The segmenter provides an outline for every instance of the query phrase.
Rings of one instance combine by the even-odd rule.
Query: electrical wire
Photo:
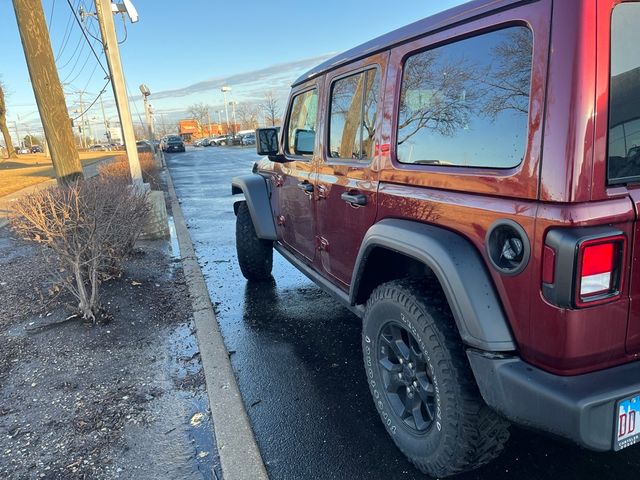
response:
[[[88,62],[91,57],[91,52],[88,52],[84,62],[82,66],[78,72],[72,80],[68,80],[70,76],[74,74],[74,73],[73,69],[62,81],[62,83],[69,81],[69,83],[72,83],[79,78],[79,77],[82,73],[86,67]]]
[[[98,65],[99,64],[95,64],[93,69],[83,89],[85,91],[91,81],[97,69]]]
[[[81,56],[83,51],[86,44],[82,42],[84,37],[80,36],[73,52],[69,58],[65,63],[64,65],[58,67],[59,70],[66,68],[75,58],[76,60],[72,69],[73,70],[77,64],[77,59]],[[78,52],[78,49],[82,43],[82,46]],[[76,57],[76,52],[78,53],[78,57]]]
[[[48,24],[49,30],[49,32],[51,35],[52,27],[53,13],[54,11],[56,0],[52,0],[52,5],[50,11]]]
[[[73,29],[72,16],[71,14],[68,18],[64,33],[62,37],[62,42],[61,46],[58,51],[55,58],[56,62],[60,58],[66,46],[71,34]]]
[[[100,65],[105,74],[109,77],[109,74],[105,67],[102,64],[99,57],[87,35],[86,31],[76,13],[71,2],[71,0],[67,0],[67,3],[71,9],[76,22],[81,29],[82,33],[90,47],[93,54]]]
[[[126,20],[124,14],[121,14],[122,21],[125,35],[122,41],[118,41],[119,46],[120,45],[126,42],[126,41],[128,37],[128,32],[126,24]]]
[[[94,106],[101,96],[105,93],[106,89],[110,82],[109,78],[99,93],[96,97],[84,111],[77,116],[72,118],[74,121],[83,116],[86,115],[89,110]]]

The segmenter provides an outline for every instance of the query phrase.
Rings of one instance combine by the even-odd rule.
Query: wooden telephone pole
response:
[[[122,68],[113,16],[111,0],[95,0],[96,14],[100,28],[111,77],[111,82],[122,129],[124,143],[128,158],[131,175],[134,185],[142,186],[143,182],[129,103],[123,70]]]
[[[49,143],[52,160],[59,185],[63,186],[83,178],[83,172],[75,142],[65,100],[64,93],[59,78],[51,46],[49,33],[46,24],[41,0],[13,0],[14,9],[34,93],[46,137]]]

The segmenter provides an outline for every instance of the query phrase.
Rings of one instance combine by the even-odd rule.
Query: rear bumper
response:
[[[572,377],[557,376],[536,368],[517,357],[497,357],[469,349],[467,354],[482,396],[487,404],[512,422],[564,437],[592,450],[605,451],[614,449],[614,433],[616,418],[616,401],[640,392],[640,361],[596,372]]]

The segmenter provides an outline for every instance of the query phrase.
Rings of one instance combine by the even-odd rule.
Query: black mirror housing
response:
[[[256,149],[259,156],[277,156],[279,152],[278,129],[274,127],[262,128],[256,129]]]

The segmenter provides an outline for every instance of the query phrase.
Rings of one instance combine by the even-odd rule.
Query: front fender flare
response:
[[[265,178],[258,174],[249,174],[232,178],[232,195],[243,193],[258,237],[265,240],[277,240],[277,236],[276,229],[270,204],[270,196]],[[237,209],[234,205],[234,212],[237,213]]]
[[[383,248],[403,254],[421,262],[431,269],[439,281],[447,299],[463,342],[470,346],[488,351],[515,351],[516,346],[496,292],[483,260],[472,244],[460,235],[438,227],[405,220],[393,219],[385,219],[372,226],[366,233],[356,262],[350,294],[351,305],[355,304],[361,278],[364,272],[369,254],[376,248]]]

